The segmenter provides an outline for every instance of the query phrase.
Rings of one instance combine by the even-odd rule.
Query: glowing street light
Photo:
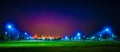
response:
[[[77,33],[74,38],[74,40],[80,40],[82,35],[80,34],[82,33],[78,32]]]
[[[13,24],[6,24],[6,29],[11,31],[12,30],[16,29],[15,28],[14,29]]]
[[[69,37],[66,36],[65,38],[67,39]]]
[[[77,36],[80,36],[80,33],[77,33]]]
[[[23,34],[28,35],[28,33],[26,32]]]
[[[12,24],[6,24],[6,26],[5,27],[8,32],[13,32],[17,30],[13,27],[13,25]]]
[[[28,34],[26,32],[23,34]]]
[[[109,31],[109,29],[107,28],[104,30]]]
[[[111,32],[111,28],[108,26],[106,27],[104,27],[103,31],[106,32]]]
[[[62,39],[65,40],[69,40],[68,36],[66,36]]]
[[[10,29],[13,27],[10,25],[6,26]]]

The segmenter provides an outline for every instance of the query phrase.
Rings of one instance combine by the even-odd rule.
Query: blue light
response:
[[[27,35],[26,31],[24,34]]]
[[[26,39],[31,39],[28,37],[26,37]]]
[[[62,39],[65,40],[69,40],[68,36],[66,36]]]
[[[107,26],[108,27],[104,27],[102,31],[100,32],[101,34],[105,33],[112,34],[112,29],[111,28]]]
[[[102,37],[102,34],[100,34],[100,37]]]
[[[113,34],[111,27],[108,27],[108,26],[104,28],[103,29],[101,32],[99,32],[99,39],[100,41],[105,41],[105,40],[112,40],[117,37]],[[94,37],[90,39],[93,39]],[[106,35],[104,36],[104,35]],[[104,38],[106,38],[104,39]],[[106,37],[105,36],[106,36]]]
[[[106,32],[111,32],[111,28],[107,26],[107,28],[106,26],[103,30]]]
[[[80,39],[80,37],[77,38]]]
[[[66,39],[68,39],[67,35],[65,38]]]
[[[16,30],[13,26],[13,24],[6,24],[5,28],[6,28],[7,31],[11,32],[15,32]]]
[[[82,35],[81,34],[80,32],[77,32],[74,38],[74,40],[80,40]]]
[[[31,37],[31,36],[28,38],[33,39],[35,39]]]
[[[9,30],[11,28],[13,27],[10,25],[8,25]]]
[[[107,28],[104,30],[109,31],[109,29]]]
[[[26,32],[25,34],[27,34]]]
[[[78,38],[74,37],[75,40]]]
[[[80,36],[80,33],[77,33],[77,36]]]
[[[105,33],[112,34],[113,33],[111,28],[109,27],[105,27],[103,32],[101,33]]]
[[[9,23],[5,25],[5,27],[6,29],[11,31],[12,30],[14,29],[13,24]]]

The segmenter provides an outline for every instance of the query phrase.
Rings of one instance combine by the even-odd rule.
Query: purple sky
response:
[[[91,29],[94,25],[95,24],[94,20],[90,19],[84,19],[80,18],[78,22],[75,18],[75,16],[69,15],[65,15],[55,12],[48,12],[38,13],[34,13],[30,12],[32,13],[23,13],[23,14],[16,16],[18,17],[17,19],[19,26],[22,30],[26,31],[32,34],[36,34],[35,33],[43,35],[50,35],[48,34],[55,36],[59,35],[62,36],[69,34],[69,35],[73,34],[77,31],[81,31],[85,33],[87,33],[91,32],[92,29]]]

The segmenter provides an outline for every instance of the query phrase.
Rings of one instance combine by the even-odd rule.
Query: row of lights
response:
[[[111,33],[111,29],[110,28],[106,28],[101,32],[99,33],[102,33],[106,32],[112,34],[111,36],[113,37],[117,37],[116,36]],[[75,37],[72,39],[76,40],[80,40],[82,35],[82,34],[78,32],[76,36],[75,34]],[[14,28],[13,25],[8,24],[7,26],[7,30],[8,28],[11,32]],[[66,35],[65,37],[61,39],[65,40],[69,40],[69,37],[67,36]],[[31,36],[28,36],[30,40],[31,37],[33,40],[33,37]],[[23,34],[28,35],[28,33],[26,32]],[[92,39],[96,38],[94,37],[94,36],[90,38]],[[47,37],[42,37],[42,39],[45,39]],[[49,39],[53,39],[55,38],[49,37]],[[34,37],[37,38],[37,37],[38,36]],[[99,35],[102,36],[101,34]]]
[[[112,33],[110,28],[108,27],[106,28],[104,28],[99,34],[100,37],[97,37],[97,38],[101,38],[102,36],[102,34],[103,36],[105,32],[106,33],[110,35],[111,36],[110,39],[116,38],[116,36]],[[80,33],[78,32],[75,37],[72,38],[75,40],[81,40],[83,36],[84,39],[86,37],[84,36]],[[91,40],[96,38],[96,37],[96,34],[91,37],[88,37],[86,38]],[[67,36],[66,36],[61,40],[68,40],[71,39]]]

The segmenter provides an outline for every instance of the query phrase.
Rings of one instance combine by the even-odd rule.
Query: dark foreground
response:
[[[120,52],[120,47],[27,47],[29,48],[25,47],[27,48],[21,47],[17,48],[0,48],[0,52],[7,52],[5,51],[10,52]]]

